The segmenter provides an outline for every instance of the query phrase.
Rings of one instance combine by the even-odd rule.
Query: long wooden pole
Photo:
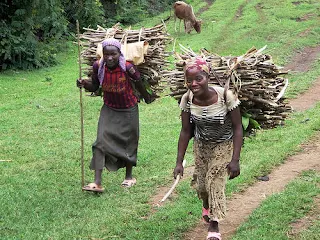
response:
[[[83,108],[82,91],[82,87],[80,87],[80,112],[81,130],[81,175],[82,189],[84,186],[84,127],[83,112]],[[80,36],[79,21],[77,20],[76,22],[77,26],[77,30],[78,48],[78,54],[79,72],[79,80],[81,80],[82,76],[81,58],[80,41]]]

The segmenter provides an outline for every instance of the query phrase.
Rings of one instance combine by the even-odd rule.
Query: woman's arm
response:
[[[98,61],[96,61],[93,66],[93,73],[91,79],[91,81],[83,80],[77,80],[77,87],[83,88],[82,87],[91,92],[93,92],[97,91],[100,85],[100,83],[98,77],[98,72],[99,66]]]
[[[230,176],[229,179],[232,179],[236,177],[240,174],[240,164],[239,166],[240,155],[243,139],[243,134],[241,116],[239,107],[237,107],[230,112],[233,130],[233,153],[231,162],[228,165],[228,171]]]
[[[188,146],[191,135],[191,131],[192,127],[190,121],[190,112],[188,112],[182,111],[181,116],[181,121],[182,125],[178,142],[178,151],[177,155],[176,166],[174,170],[174,178],[176,178],[179,173],[182,177],[183,175],[183,171],[184,169],[182,165],[186,150]]]
[[[155,100],[156,99],[152,98],[150,94],[148,93],[141,80],[139,80],[134,82],[136,88],[142,96],[147,104],[148,104]]]
[[[127,64],[126,66],[128,75],[132,80],[134,84],[135,87],[142,96],[146,103],[150,103],[155,100],[155,99],[151,97],[151,96],[147,91],[141,79],[141,75],[137,67],[133,64]]]
[[[92,81],[91,82],[87,81],[85,81],[84,86],[84,88],[91,92],[93,92],[97,91],[100,85],[100,83],[98,77],[98,73],[99,65],[97,60],[93,65],[93,69],[92,78],[91,76]]]

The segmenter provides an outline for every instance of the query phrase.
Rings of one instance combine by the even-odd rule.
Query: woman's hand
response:
[[[182,164],[183,163],[177,163],[175,168],[174,171],[174,176],[175,180],[176,178],[180,173],[181,178],[183,176],[184,168]]]
[[[148,94],[146,94],[148,95],[144,97],[145,102],[148,104],[152,103],[155,99],[152,95]]]
[[[84,88],[87,82],[86,81],[86,80],[77,79],[76,82],[76,86],[79,88]]]
[[[227,170],[229,175],[229,179],[232,179],[240,175],[240,167],[239,160],[234,160],[232,159],[230,163],[227,166]]]

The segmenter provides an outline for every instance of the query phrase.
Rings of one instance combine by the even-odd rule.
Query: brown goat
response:
[[[184,25],[185,31],[186,33],[190,33],[192,29],[192,27],[195,29],[197,33],[200,33],[201,31],[201,25],[202,21],[201,20],[197,20],[194,14],[192,6],[182,1],[178,1],[173,4],[174,11],[175,30],[176,32],[176,18],[180,19],[179,24],[179,31],[180,33],[180,28],[181,20],[184,20]],[[191,28],[190,25],[192,26]]]

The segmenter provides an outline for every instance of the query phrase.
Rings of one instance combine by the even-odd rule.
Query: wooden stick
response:
[[[80,89],[80,112],[81,130],[81,173],[82,179],[81,177],[82,187],[83,189],[84,185],[84,129],[83,110],[82,92],[82,88],[78,88]],[[76,23],[77,25],[77,29],[78,47],[78,54],[79,72],[79,80],[81,80],[82,76],[81,60],[80,41],[80,33],[79,26],[79,22],[77,19]]]
[[[281,98],[282,98],[285,92],[287,87],[288,87],[288,79],[285,79],[285,85],[280,92],[276,98],[276,102],[277,101]]]
[[[0,160],[0,162],[11,162],[13,160]]]
[[[173,191],[178,183],[181,177],[180,174],[176,177],[176,179],[173,185],[167,193],[162,199],[160,202],[164,202],[169,196]],[[186,163],[186,160],[183,160],[183,165],[182,163],[183,167],[184,167]]]

